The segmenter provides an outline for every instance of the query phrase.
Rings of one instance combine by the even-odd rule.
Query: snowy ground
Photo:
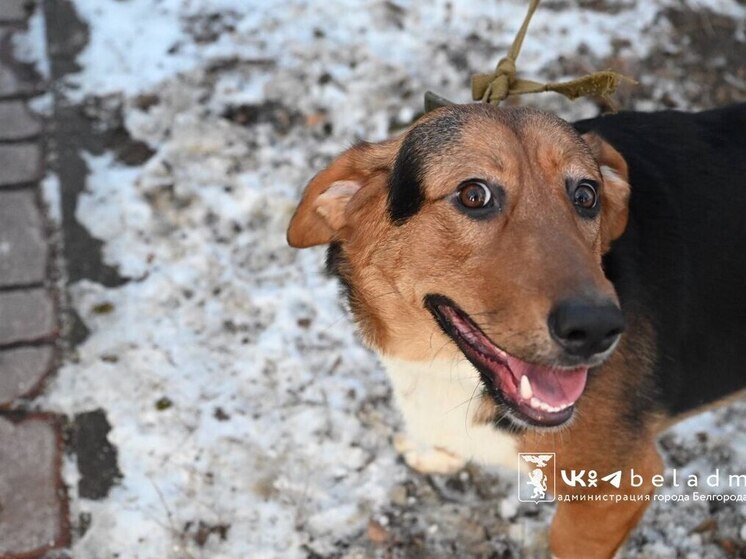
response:
[[[373,356],[361,346],[338,303],[336,283],[322,275],[322,250],[293,251],[284,244],[285,228],[303,185],[330,158],[357,139],[380,140],[409,123],[421,109],[421,93],[430,88],[454,100],[467,101],[469,74],[490,69],[505,51],[523,15],[525,2],[344,0],[271,2],[258,0],[74,0],[74,5],[90,27],[89,43],[78,59],[83,70],[59,85],[70,100],[96,107],[99,126],[120,115],[130,135],[156,151],[144,165],[126,166],[111,153],[84,156],[91,171],[75,215],[104,246],[104,259],[131,281],[114,289],[86,281],[71,286],[71,302],[92,334],[70,355],[40,404],[69,415],[100,408],[106,411],[123,478],[102,501],[76,496],[77,467],[71,457],[65,465],[76,535],[73,557],[208,558],[539,557],[551,506],[517,505],[512,474],[488,473],[472,467],[452,477],[423,477],[406,470],[389,445],[399,420],[383,373]],[[638,78],[640,85],[619,95],[626,108],[699,108],[745,98],[746,72],[743,63],[746,9],[738,0],[598,1],[548,0],[536,15],[518,67],[529,77],[557,79],[611,66]],[[655,503],[623,555],[635,558],[712,558],[746,556],[746,511],[732,504]],[[742,403],[695,419],[663,438],[670,465],[707,474],[716,466],[733,471],[746,464],[746,405]],[[550,95],[526,100],[571,118],[594,115],[598,108],[588,100],[571,104]]]

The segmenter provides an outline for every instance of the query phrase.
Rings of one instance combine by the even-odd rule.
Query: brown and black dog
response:
[[[551,114],[525,108],[502,109],[478,104],[446,107],[424,116],[398,138],[376,144],[364,143],[347,150],[310,182],[288,229],[288,243],[297,248],[329,243],[328,266],[341,279],[362,338],[382,356],[408,431],[394,440],[408,464],[421,471],[446,472],[459,468],[465,459],[516,466],[515,452],[556,453],[557,469],[623,473],[620,486],[572,487],[554,479],[560,500],[549,536],[553,555],[565,559],[613,557],[650,502],[653,476],[664,470],[656,445],[656,435],[678,418],[743,392],[746,375],[746,104],[702,113],[623,113],[570,124]],[[477,391],[477,403],[463,406]]]

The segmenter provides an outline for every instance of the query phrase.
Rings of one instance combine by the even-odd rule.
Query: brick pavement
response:
[[[28,100],[41,91],[43,84],[30,78],[33,73],[13,59],[10,36],[24,28],[34,3],[27,0],[0,0],[0,559],[33,559],[42,557],[51,550],[65,547],[70,542],[67,500],[60,472],[62,457],[61,417],[34,411],[33,397],[42,388],[45,378],[54,370],[58,355],[56,342],[59,326],[55,292],[49,279],[50,255],[44,218],[39,202],[39,181],[43,175],[43,124],[28,108]]]

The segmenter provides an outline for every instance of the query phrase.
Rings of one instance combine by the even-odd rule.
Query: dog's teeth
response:
[[[532,396],[529,400],[529,403],[532,408],[544,411],[551,413],[556,413],[565,409],[572,404],[563,404],[559,406],[552,406],[547,403],[542,401],[537,398]],[[521,394],[523,397],[523,380],[523,376],[521,383]]]
[[[522,375],[520,383],[520,393],[521,397],[525,400],[531,400],[533,395],[532,387],[530,381],[526,375]]]

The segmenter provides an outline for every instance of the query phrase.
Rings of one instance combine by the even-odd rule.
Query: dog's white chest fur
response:
[[[516,439],[490,425],[474,424],[474,416],[479,407],[482,389],[478,373],[467,360],[437,360],[422,362],[380,357],[393,384],[395,398],[404,418],[406,429],[406,441],[400,437],[397,442],[397,448],[414,468],[427,471],[445,471],[456,469],[459,461],[468,460],[487,465],[500,465],[517,468]],[[442,463],[448,454],[454,456],[450,465]],[[412,462],[416,455],[421,461],[420,467]]]

